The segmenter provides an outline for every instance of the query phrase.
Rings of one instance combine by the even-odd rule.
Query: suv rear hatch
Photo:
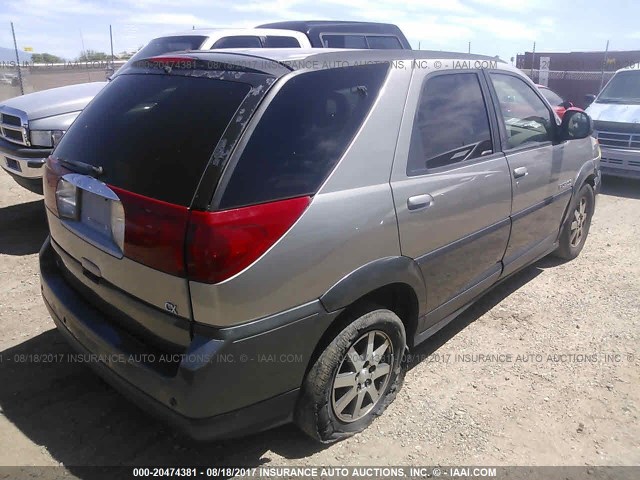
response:
[[[185,56],[166,56],[140,62],[125,74],[117,76],[81,114],[47,162],[44,181],[45,201],[56,263],[68,283],[93,306],[108,315],[120,327],[150,349],[173,352],[183,352],[190,342],[192,317],[189,294],[187,260],[198,254],[187,239],[191,217],[211,200],[217,177],[245,125],[276,76],[290,71],[277,63],[270,73],[248,69],[222,61],[214,64]]]

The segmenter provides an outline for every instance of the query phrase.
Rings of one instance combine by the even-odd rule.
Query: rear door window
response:
[[[299,48],[300,44],[298,40],[294,37],[282,36],[267,36],[266,39],[265,48]]]
[[[110,185],[163,201],[184,206],[189,205],[205,167],[218,141],[250,88],[248,84],[237,82],[171,75],[140,74],[132,75],[125,74],[116,77],[91,103],[78,117],[55,151],[56,157],[103,167],[105,173],[98,178]]]
[[[241,48],[261,48],[262,44],[260,38],[257,36],[230,36],[218,39],[211,48],[214,49]]]
[[[414,122],[407,171],[407,175],[420,175],[432,169],[453,165],[485,155],[493,153],[493,147],[488,114],[478,75],[474,73],[455,73],[427,78],[422,91]]]
[[[388,64],[380,63],[361,66],[319,70],[298,75],[288,80],[268,107],[249,139],[231,175],[219,205],[220,209],[226,209],[305,195],[314,195],[344,153],[351,142],[378,95],[388,71]]]

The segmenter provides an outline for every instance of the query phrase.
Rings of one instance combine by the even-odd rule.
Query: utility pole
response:
[[[470,55],[471,51],[471,43],[469,40],[468,45],[468,52]]]
[[[112,62],[111,67],[114,68],[114,57],[113,42],[112,31],[112,27],[110,24],[109,28],[110,32],[110,40],[111,56],[111,60]]]
[[[20,65],[19,52],[17,46],[16,38],[15,33],[13,22],[9,22],[11,23],[11,27],[13,39],[16,58],[16,63],[21,95],[24,95],[23,79],[22,77]]]
[[[533,78],[533,74],[535,58],[536,44],[535,40],[533,43],[533,49],[531,63],[530,76],[532,80]]]
[[[604,83],[604,76],[608,53],[609,47],[609,40],[607,40],[602,67],[601,74],[601,81],[599,89],[599,93],[601,91]]]

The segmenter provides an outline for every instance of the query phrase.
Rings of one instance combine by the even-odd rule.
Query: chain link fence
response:
[[[32,45],[28,44],[36,35],[27,25],[0,24],[0,102],[16,96],[79,83],[104,81],[154,35],[142,26],[123,24],[98,32],[85,32],[84,37],[81,30],[70,34],[63,44],[51,45],[49,51],[45,40]],[[168,32],[177,29],[174,27],[167,27]],[[113,57],[110,47],[113,43]]]
[[[576,106],[581,108],[585,108],[589,105],[585,96],[598,94],[600,90],[613,76],[616,73],[612,71],[562,71],[521,69],[521,71],[531,78],[535,83],[547,86],[554,91],[564,99],[570,101]]]
[[[21,94],[20,79],[22,83],[22,91],[27,94],[52,88],[88,82],[105,81],[110,74],[122,65],[125,61],[118,61],[113,63],[106,61],[92,61],[88,62],[79,62],[55,64],[43,64],[24,62],[20,64],[20,78],[18,74],[18,68],[14,65],[5,63],[0,69],[0,101],[16,96]]]

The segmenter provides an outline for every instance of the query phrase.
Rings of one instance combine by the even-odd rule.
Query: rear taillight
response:
[[[58,206],[56,197],[56,193],[60,179],[64,175],[71,172],[71,171],[61,166],[59,162],[53,157],[49,157],[46,162],[44,169],[43,179],[44,201],[46,207],[52,211],[57,216],[59,215],[58,210]]]
[[[296,221],[302,214],[310,203],[311,197],[296,198],[217,212],[191,211],[187,240],[187,271],[190,280],[206,283],[218,283],[238,273],[251,264],[270,248]]]
[[[79,193],[76,185],[68,181],[64,178],[60,178],[55,191],[57,209],[59,217],[70,219],[77,219],[79,214],[78,203]]]
[[[188,208],[153,199],[110,186],[120,199],[124,211],[112,206],[111,215],[111,225],[113,238],[121,238],[122,228],[124,228],[124,241],[122,250],[125,256],[155,269],[177,276],[185,276],[184,257],[184,247],[185,237],[189,216]]]

